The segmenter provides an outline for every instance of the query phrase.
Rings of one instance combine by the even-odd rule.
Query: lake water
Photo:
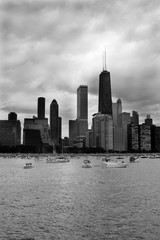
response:
[[[45,239],[50,240],[103,240],[107,239],[124,240],[135,240],[139,239],[152,240],[160,240],[160,159],[142,159],[137,163],[129,163],[127,168],[107,168],[103,165],[100,157],[89,157],[94,167],[87,169],[81,167],[84,157],[76,158],[71,158],[69,163],[61,163],[57,164],[51,163],[46,164],[45,160],[38,161],[32,160],[33,165],[33,169],[23,169],[25,160],[16,158],[14,159],[0,158],[0,239],[5,240],[41,240]],[[127,156],[123,161],[128,161]]]

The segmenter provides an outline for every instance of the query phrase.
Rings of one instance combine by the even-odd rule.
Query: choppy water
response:
[[[18,159],[6,159],[0,158],[0,239],[5,240],[22,240],[26,239],[41,240],[45,239],[50,240],[100,240],[104,239],[133,240],[137,239],[160,240],[160,159],[140,159],[140,163],[130,163],[127,168],[121,169],[107,169],[102,166],[100,158],[96,158],[90,157],[93,167],[89,169],[85,169],[81,167],[84,158],[71,159],[69,163],[47,164],[43,161],[32,161],[34,166],[32,169],[22,169],[26,160]]]

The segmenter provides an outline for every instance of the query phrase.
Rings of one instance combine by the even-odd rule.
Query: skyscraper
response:
[[[50,127],[51,139],[52,143],[56,144],[54,145],[60,144],[61,132],[61,118],[59,118],[59,107],[56,100],[54,99],[50,105]]]
[[[84,140],[85,138],[85,134],[88,129],[88,86],[84,85],[80,85],[78,89],[77,90],[77,122],[76,120],[77,126],[77,147],[83,147]]]
[[[114,145],[114,150],[117,151],[123,151],[123,138],[122,121],[122,104],[121,99],[118,99],[117,102],[112,104],[113,116],[113,129]]]
[[[146,117],[145,122],[146,125],[152,126],[153,124],[153,120],[151,119],[149,113]]]
[[[151,127],[150,125],[142,124],[139,126],[140,138],[140,151],[150,152],[151,150]]]
[[[129,112],[123,112],[122,115],[122,121],[123,135],[123,147],[124,151],[128,151],[128,126],[131,122],[131,117]]]
[[[38,111],[37,116],[38,114],[38,119],[45,119],[45,98],[41,97],[39,97],[38,100],[38,108],[37,109]]]
[[[69,146],[73,146],[76,141],[77,135],[77,120],[69,120]]]
[[[135,124],[139,124],[139,115],[137,111],[132,111],[132,113],[131,122]]]
[[[88,86],[84,85],[80,85],[78,89],[77,90],[77,119],[88,119]]]
[[[104,149],[106,151],[113,150],[113,123],[112,116],[105,114],[97,113],[93,115],[92,123],[93,139],[93,147],[100,147]]]
[[[111,73],[106,70],[106,65],[105,63],[104,70],[100,73],[99,78],[99,103],[98,112],[100,112],[102,114],[107,114],[112,115],[112,100],[111,89],[110,74]],[[106,59],[105,60],[106,62]]]
[[[122,104],[121,99],[118,99],[117,102],[112,104],[112,111],[113,121],[114,127],[122,127]]]
[[[25,146],[30,145],[30,146],[34,146],[36,151],[39,152],[41,151],[46,152],[48,147],[49,147],[50,143],[49,129],[48,122],[48,118],[43,119],[39,119],[35,117],[31,118],[25,118],[24,120],[23,139],[23,143]]]

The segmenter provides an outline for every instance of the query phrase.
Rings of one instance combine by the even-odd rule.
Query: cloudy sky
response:
[[[23,122],[24,118],[37,115],[37,98],[41,96],[46,97],[46,117],[49,117],[49,108],[52,100],[56,99],[59,105],[59,111],[63,124],[63,136],[68,136],[68,119],[76,119],[76,97],[78,85],[88,85],[89,93],[89,124],[91,125],[92,114],[98,111],[98,87],[99,75],[102,70],[104,49],[106,49],[107,63],[107,69],[111,74],[112,98],[114,103],[119,97],[122,101],[123,111],[133,112],[132,110],[138,111],[140,115],[140,122],[143,122],[146,114],[150,114],[153,119],[155,124],[160,125],[160,7],[160,0],[40,0],[0,0],[0,70],[0,119],[7,119],[9,112],[14,111],[18,114],[18,118]]]

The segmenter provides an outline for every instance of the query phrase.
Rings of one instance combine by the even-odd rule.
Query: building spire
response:
[[[106,70],[106,49],[105,47],[104,58],[104,70]]]

